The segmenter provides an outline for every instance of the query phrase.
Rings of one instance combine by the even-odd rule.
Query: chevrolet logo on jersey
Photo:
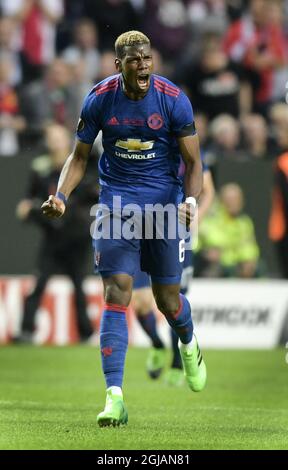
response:
[[[146,141],[142,142],[141,139],[132,139],[128,138],[127,140],[117,140],[116,144],[115,145],[129,152],[138,151],[150,150],[152,149],[154,145],[154,141]]]

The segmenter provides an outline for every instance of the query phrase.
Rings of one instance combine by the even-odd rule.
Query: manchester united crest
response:
[[[162,117],[162,116],[157,113],[154,113],[149,117],[147,122],[149,127],[154,130],[156,130],[160,129],[163,125],[164,121]]]

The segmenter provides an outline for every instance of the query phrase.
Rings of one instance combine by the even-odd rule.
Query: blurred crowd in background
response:
[[[76,127],[83,99],[95,83],[115,73],[113,45],[118,35],[127,30],[138,29],[149,35],[153,49],[155,73],[166,76],[182,88],[191,99],[202,150],[207,164],[211,170],[219,196],[208,217],[199,229],[199,261],[196,266],[196,275],[209,277],[226,276],[255,277],[267,274],[261,264],[261,255],[255,236],[252,219],[242,211],[245,203],[241,187],[234,184],[219,189],[217,170],[219,160],[227,159],[241,162],[274,160],[275,164],[275,183],[269,230],[269,236],[275,243],[282,262],[281,275],[288,278],[288,61],[288,0],[48,0],[1,0],[0,37],[1,56],[0,67],[0,156],[6,157],[19,155],[20,149],[27,147],[39,150],[39,156],[45,152],[53,154],[53,143],[45,144],[46,127],[54,123],[62,126],[71,133],[71,142]],[[97,144],[93,152],[96,161],[99,156]],[[18,213],[21,219],[26,213],[22,207]],[[223,223],[228,229],[223,231]]]

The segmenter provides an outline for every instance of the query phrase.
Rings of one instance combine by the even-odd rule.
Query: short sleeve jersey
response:
[[[192,107],[189,99],[178,87],[165,78],[155,75],[151,76],[149,91],[144,98],[137,101],[129,99],[123,91],[121,75],[115,75],[104,80],[95,86],[85,99],[77,131],[77,138],[82,142],[89,144],[93,143],[99,131],[102,130],[102,138],[104,151],[99,161],[99,174],[101,187],[108,192],[126,196],[126,202],[156,203],[178,202],[181,189],[181,181],[178,174],[181,157],[176,137],[183,135],[184,128],[191,129],[191,134],[195,133],[192,125],[194,121]]]

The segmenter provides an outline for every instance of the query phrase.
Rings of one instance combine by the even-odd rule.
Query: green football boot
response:
[[[195,335],[193,335],[193,345],[190,351],[186,349],[179,340],[179,348],[183,364],[184,370],[184,375],[188,384],[189,388],[195,392],[199,392],[203,390],[206,384],[207,376],[206,367]]]
[[[165,365],[165,361],[166,351],[164,348],[152,348],[149,352],[146,363],[146,365],[147,371],[151,379],[158,379],[161,374]]]
[[[183,370],[178,368],[173,368],[169,369],[165,375],[165,376],[164,380],[167,385],[174,387],[181,387],[184,383],[184,377]]]
[[[124,425],[128,423],[128,414],[123,401],[123,398],[120,396],[112,393],[112,391],[109,387],[107,390],[106,402],[105,406],[104,411],[98,414],[97,418],[97,422],[100,427],[110,426],[114,426]]]

